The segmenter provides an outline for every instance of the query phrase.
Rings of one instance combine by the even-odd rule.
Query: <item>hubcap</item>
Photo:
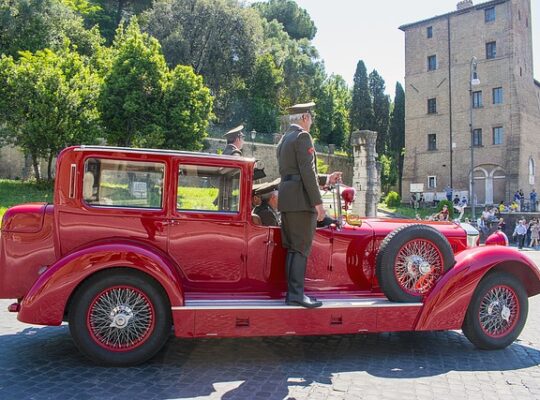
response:
[[[119,286],[106,289],[96,296],[88,309],[87,322],[88,329],[93,339],[101,346],[113,351],[126,351],[137,347],[144,343],[151,333],[153,329],[155,318],[153,305],[145,294],[137,288],[126,286]]]
[[[488,291],[483,298],[480,304],[479,313],[479,321],[483,331],[488,335],[492,337],[501,337],[506,335],[513,330],[519,318],[519,301],[517,296],[513,289],[507,286],[495,286]]]
[[[430,241],[423,239],[417,239],[406,243],[399,251],[395,263],[395,273],[398,283],[405,292],[415,295],[423,295],[430,291],[443,272],[443,262],[441,253],[435,245]]]

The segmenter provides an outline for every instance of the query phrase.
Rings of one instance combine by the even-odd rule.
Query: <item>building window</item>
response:
[[[432,56],[428,56],[427,60],[428,64],[428,71],[432,71],[437,69],[437,62],[436,55],[430,55]]]
[[[436,180],[436,176],[428,176],[428,188],[431,189],[435,189],[437,187]]]
[[[433,150],[437,150],[436,134],[428,134],[428,150],[433,151]]]
[[[503,127],[494,127],[493,130],[493,143],[494,145],[498,145],[503,144],[503,136],[504,132]]]
[[[485,23],[495,21],[496,17],[495,7],[489,7],[484,10],[485,12]]]
[[[529,183],[530,185],[534,185],[535,183],[535,163],[532,157],[530,157],[529,160],[528,164],[529,176]]]
[[[432,38],[433,36],[433,31],[432,26],[428,26],[430,27],[427,27],[426,31],[427,35],[427,38]]]
[[[486,58],[488,59],[492,59],[496,57],[496,42],[489,42],[487,43],[486,44]]]
[[[493,104],[502,104],[503,102],[503,88],[501,87],[496,87],[498,88],[493,88],[492,94],[493,96]]]
[[[476,91],[474,92],[473,93],[473,108],[479,108],[483,106],[482,97],[482,91]]]
[[[437,111],[437,107],[436,98],[430,98],[432,99],[428,99],[427,106],[427,110],[428,114],[435,114]]]
[[[473,132],[473,146],[478,147],[482,146],[482,129],[474,129]]]

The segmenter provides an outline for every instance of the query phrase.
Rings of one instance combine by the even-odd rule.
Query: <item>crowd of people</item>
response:
[[[526,218],[522,218],[517,221],[513,232],[512,237],[514,241],[517,245],[520,250],[524,247],[528,247],[532,248],[536,250],[540,249],[539,243],[540,235],[540,222],[538,218],[534,218],[527,222]]]

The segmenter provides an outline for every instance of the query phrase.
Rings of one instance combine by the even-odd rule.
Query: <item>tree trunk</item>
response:
[[[32,163],[34,171],[34,175],[36,180],[41,180],[41,173],[39,164],[39,160],[37,156],[38,155],[32,154]]]
[[[116,19],[116,26],[117,28],[122,18],[122,15],[124,7],[125,0],[118,0],[117,12]]]
[[[51,151],[49,154],[48,161],[47,172],[48,180],[51,181],[52,181],[52,168],[53,154],[55,154]]]

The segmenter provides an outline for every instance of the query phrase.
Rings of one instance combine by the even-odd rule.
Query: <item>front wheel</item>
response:
[[[69,313],[69,324],[71,333],[76,345],[82,353],[99,364],[114,366],[128,366],[140,364],[155,355],[167,341],[171,327],[171,315],[164,291],[153,279],[130,271],[116,270],[99,274],[84,282],[75,293]]]
[[[528,296],[519,279],[507,273],[501,272],[494,272],[483,278],[475,291],[465,317],[462,328],[464,334],[477,348],[490,350],[505,348],[515,341],[521,332],[527,319],[528,309]]]

